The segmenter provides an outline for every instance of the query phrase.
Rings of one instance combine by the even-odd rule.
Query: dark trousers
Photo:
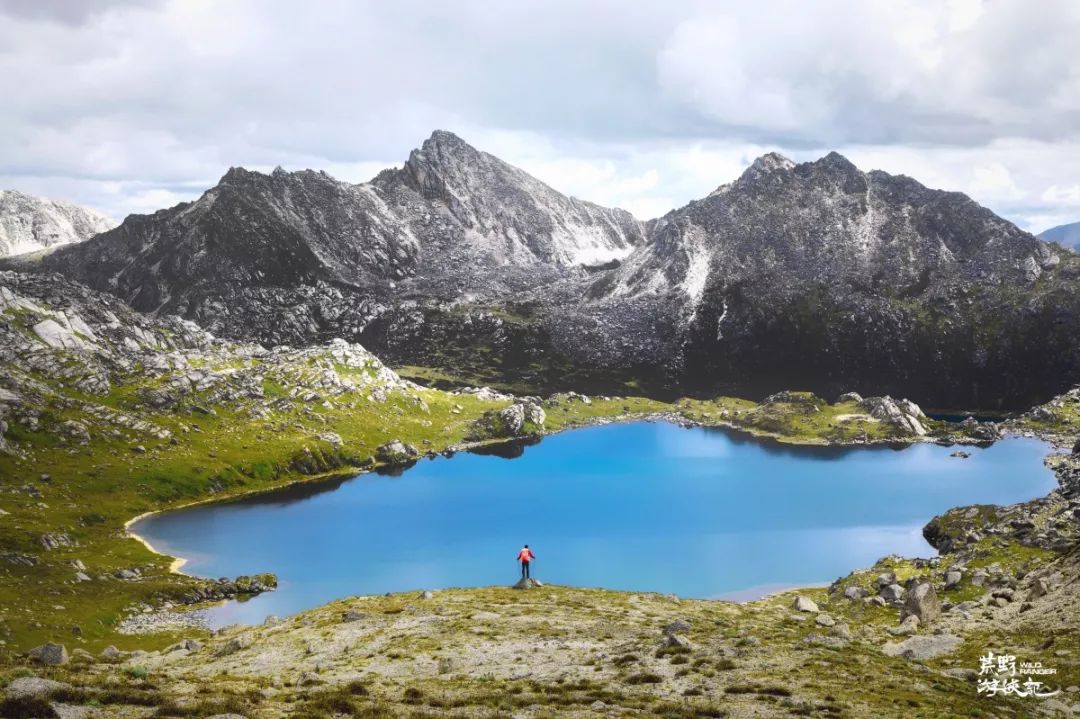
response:
[[[522,578],[530,578],[529,569],[530,562],[526,561],[521,561],[521,574]]]

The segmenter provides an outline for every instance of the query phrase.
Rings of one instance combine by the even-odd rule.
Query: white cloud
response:
[[[762,151],[778,150],[803,161],[837,148],[862,166],[905,172],[932,186],[964,191],[1029,228],[1075,211],[1073,169],[1080,158],[1080,64],[1073,61],[1080,24],[1080,3],[1046,0],[1036,6],[1016,0],[842,0],[703,3],[698,0],[649,0],[628,6],[615,0],[554,0],[541,4],[467,0],[458,3],[260,0],[89,0],[84,3],[0,0],[0,178],[6,186],[72,199],[120,215],[195,196],[233,165],[323,169],[349,181],[367,180],[384,166],[399,165],[433,128],[448,128],[562,190],[591,201],[627,207],[642,217],[656,216],[731,180]]]
[[[1055,184],[1047,188],[1041,195],[1041,199],[1048,204],[1063,205],[1070,207],[1080,207],[1080,185],[1076,184],[1065,186],[1060,186]]]

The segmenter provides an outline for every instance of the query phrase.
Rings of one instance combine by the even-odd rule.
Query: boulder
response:
[[[904,591],[900,585],[894,583],[880,589],[879,596],[888,602],[897,602],[903,597]]]
[[[828,613],[820,612],[815,618],[815,622],[819,625],[825,627],[831,627],[835,625],[836,621]]]
[[[923,582],[914,586],[907,594],[905,602],[905,610],[908,614],[916,616],[923,625],[931,624],[941,616],[941,605],[932,582]]]
[[[959,585],[962,579],[962,572],[958,570],[951,570],[946,573],[944,587],[946,590],[951,589]]]
[[[69,656],[65,645],[54,643],[47,643],[31,649],[28,653],[28,657],[36,663],[51,666],[57,666],[67,664],[69,660]]]
[[[684,637],[678,634],[664,634],[663,647],[666,648],[670,648],[687,650],[692,649],[692,645],[690,641]]]
[[[62,349],[79,350],[92,348],[92,344],[83,340],[70,329],[63,326],[54,319],[48,318],[34,325],[32,330],[42,342],[54,349]]]
[[[497,412],[497,416],[501,425],[501,429],[500,434],[512,436],[520,435],[524,426],[525,418],[525,413],[524,406],[520,404],[514,404]]]
[[[836,403],[853,402],[858,403],[862,402],[863,398],[857,392],[847,392],[842,394],[837,398]]]
[[[921,421],[926,418],[920,407],[906,399],[897,401],[888,396],[882,397],[868,397],[859,402],[860,407],[873,417],[890,424],[904,434],[919,436],[924,436],[928,433]]]
[[[842,640],[847,641],[852,641],[853,636],[849,626],[847,623],[841,622],[842,623],[837,623],[830,628],[829,634]]]
[[[921,660],[932,659],[955,651],[961,643],[961,639],[955,636],[947,634],[936,634],[934,635],[916,635],[898,643],[887,643],[882,647],[882,651],[885,655],[893,657],[900,657],[910,660]]]
[[[395,439],[378,447],[375,453],[376,458],[381,462],[393,465],[405,464],[411,462],[419,457],[420,453],[413,445],[402,442],[400,439]]]
[[[908,636],[913,635],[917,632],[919,625],[919,618],[913,614],[905,617],[898,627],[888,629],[889,633],[898,636]]]
[[[317,435],[317,438],[321,441],[328,443],[336,447],[343,445],[343,440],[337,433],[331,432],[324,432]]]
[[[793,602],[792,607],[796,610],[802,612],[807,612],[816,613],[820,611],[815,602],[801,595],[798,595]]]
[[[5,687],[5,693],[8,699],[37,698],[46,699],[60,690],[71,689],[70,684],[39,677],[29,676],[17,678]]]
[[[40,536],[39,541],[43,548],[51,551],[62,547],[69,548],[78,546],[78,542],[69,535],[65,533],[57,532],[50,532]]]
[[[852,600],[859,600],[869,595],[869,593],[865,588],[853,585],[845,588],[843,595],[846,598]]]
[[[250,636],[246,635],[239,635],[231,639],[219,647],[215,653],[218,656],[228,656],[251,646],[252,641]]]
[[[543,408],[538,402],[528,400],[523,403],[525,417],[525,421],[539,428],[543,428],[546,421],[546,414]]]
[[[684,633],[690,631],[691,627],[690,623],[687,621],[682,619],[678,619],[666,625],[662,629],[662,633],[666,635],[673,634]]]
[[[341,617],[342,623],[349,623],[359,621],[365,618],[365,614],[355,609],[350,609],[342,613]]]
[[[880,589],[896,583],[896,574],[891,572],[881,574],[875,579],[874,584]]]
[[[71,653],[71,660],[73,663],[84,664],[90,664],[95,663],[95,659],[91,653],[81,648],[74,648]]]
[[[530,578],[522,578],[511,588],[525,590],[543,587],[542,583],[537,580]]]

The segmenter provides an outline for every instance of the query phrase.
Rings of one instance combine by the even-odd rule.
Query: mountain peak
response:
[[[252,176],[260,174],[254,171],[249,170],[241,166],[231,166],[220,179],[218,184],[234,184],[239,182],[243,182],[251,178]]]
[[[740,183],[752,182],[778,171],[789,171],[796,166],[792,160],[776,152],[769,152],[755,159],[739,178]]]
[[[860,172],[856,165],[843,155],[835,151],[830,151],[828,154],[810,164],[815,167],[847,173]]]
[[[419,148],[412,151],[404,166],[403,171],[409,182],[429,198],[439,197],[449,201],[450,195],[446,183],[454,184],[471,174],[469,168],[484,164],[485,155],[451,132],[437,129]]]
[[[418,152],[433,160],[444,160],[452,158],[458,159],[469,158],[481,152],[453,133],[446,130],[435,130],[428,139],[424,140],[419,150],[413,150],[414,154]]]

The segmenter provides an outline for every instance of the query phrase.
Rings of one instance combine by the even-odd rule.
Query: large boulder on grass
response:
[[[63,644],[47,643],[31,649],[28,653],[28,657],[33,661],[39,664],[50,666],[57,666],[67,664],[69,660],[69,656],[66,648]]]
[[[35,698],[48,698],[58,691],[71,688],[70,684],[39,677],[28,676],[15,679],[5,687],[4,692],[8,699]]]
[[[907,615],[918,617],[921,624],[926,625],[931,623],[941,616],[941,605],[932,582],[924,582],[916,585],[909,590],[905,599],[904,608]]]

